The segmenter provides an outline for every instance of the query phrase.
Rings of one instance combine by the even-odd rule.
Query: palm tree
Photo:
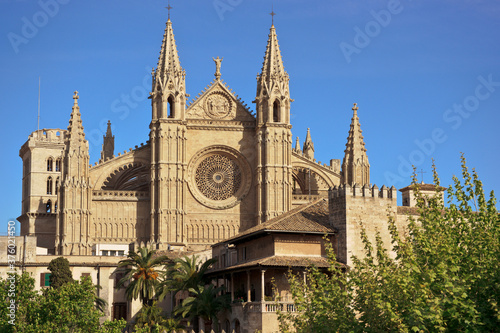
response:
[[[134,327],[137,331],[137,328],[149,329],[148,333],[149,332],[171,332],[175,330],[182,330],[185,328],[178,319],[165,317],[162,314],[162,309],[158,306],[156,301],[153,301],[152,306],[144,305],[138,313],[137,312],[135,327]]]
[[[124,287],[127,282],[128,284],[126,287],[126,293],[128,300],[140,298],[143,304],[146,305],[151,306],[158,287],[158,279],[159,273],[156,269],[160,266],[165,265],[168,260],[168,256],[156,256],[156,250],[146,248],[139,248],[138,252],[129,251],[128,258],[120,261],[118,265],[119,269],[124,268],[120,270],[126,274],[118,283],[117,288]]]
[[[188,291],[191,289],[197,289],[201,286],[205,286],[206,282],[205,272],[217,261],[213,258],[201,263],[198,256],[193,255],[191,258],[187,256],[183,258],[178,258],[176,259],[166,267],[165,276],[161,283],[159,297],[160,301],[162,299],[170,292],[176,293],[180,291]]]
[[[217,315],[222,311],[230,308],[230,300],[228,294],[220,295],[224,288],[220,287],[215,288],[213,284],[210,284],[205,287],[198,286],[198,288],[191,288],[189,291],[191,296],[187,298],[183,301],[181,306],[176,309],[176,314],[180,314],[184,317],[188,317],[192,319],[196,317],[201,317],[205,323],[205,331],[209,332],[211,330],[213,321],[217,319]]]

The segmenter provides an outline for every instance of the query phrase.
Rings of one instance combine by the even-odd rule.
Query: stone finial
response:
[[[306,138],[304,142],[303,149],[304,154],[307,158],[314,159],[314,145],[312,141],[310,132],[310,128],[308,128],[307,131]]]
[[[78,105],[78,100],[79,98],[78,91],[75,91],[73,97],[74,101],[74,105]]]
[[[295,151],[298,153],[302,152],[301,151],[299,137],[297,136],[296,138]]]
[[[352,104],[354,105],[352,109],[354,112],[354,114],[357,114],[357,110],[360,108],[357,107],[357,103]]]
[[[213,58],[214,61],[216,65],[216,71],[214,75],[215,76],[217,81],[220,80],[221,74],[220,70],[221,66],[221,61],[222,63],[223,58],[219,58],[217,55],[217,58]]]

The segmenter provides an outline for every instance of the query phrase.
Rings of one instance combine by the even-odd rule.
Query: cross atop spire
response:
[[[354,105],[352,109],[353,110],[355,114],[357,114],[357,110],[360,108],[357,107],[357,103],[352,104]]]
[[[168,1],[168,5],[169,6],[165,7],[168,11],[168,20],[170,20],[170,11],[173,7],[170,6],[170,1]]]
[[[272,12],[270,14],[272,17],[272,25],[274,25],[274,17],[276,14],[273,9],[273,4],[272,6]]]
[[[78,101],[79,97],[78,95],[78,91],[75,91],[73,97],[74,101],[74,105],[78,105]]]

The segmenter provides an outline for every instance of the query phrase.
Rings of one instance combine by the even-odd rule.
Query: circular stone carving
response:
[[[225,200],[236,194],[241,185],[241,172],[237,163],[226,156],[218,154],[214,154],[202,160],[196,170],[195,179],[196,185],[202,194],[209,199],[218,201]]]
[[[226,209],[235,206],[247,195],[251,185],[251,173],[250,168],[244,157],[238,152],[232,148],[221,146],[215,146],[204,149],[196,154],[193,158],[188,168],[189,186],[192,194],[200,203],[211,208],[220,209]]]
[[[227,116],[231,113],[232,105],[231,101],[224,94],[220,92],[215,92],[206,98],[205,106],[205,110],[208,116],[212,118],[218,119],[223,118]]]

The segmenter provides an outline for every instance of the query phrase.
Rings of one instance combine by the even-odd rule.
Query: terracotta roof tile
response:
[[[210,272],[228,271],[261,266],[264,267],[282,267],[286,268],[291,267],[308,267],[312,265],[317,267],[324,268],[329,267],[327,258],[323,257],[309,257],[287,256],[271,256],[250,261],[235,265],[212,270]]]
[[[336,231],[329,223],[328,200],[323,198],[310,203],[306,204],[291,210],[264,223],[251,228],[244,231],[224,241],[225,242],[243,237],[251,234],[268,231],[310,232],[315,233],[332,233]]]

